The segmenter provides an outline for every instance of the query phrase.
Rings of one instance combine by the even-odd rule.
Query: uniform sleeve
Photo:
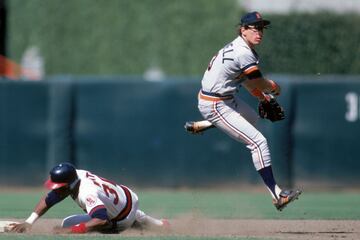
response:
[[[80,200],[84,203],[86,210],[86,212],[91,216],[96,212],[100,210],[103,212],[104,211],[100,209],[105,209],[106,211],[106,208],[104,204],[101,200],[100,198],[93,194],[87,194],[80,198]]]
[[[239,63],[240,69],[243,75],[244,75],[249,79],[253,79],[257,78],[262,77],[262,75],[258,65],[259,62],[255,55],[250,52],[248,52],[241,54],[237,59]]]
[[[105,206],[99,206],[94,208],[93,208],[89,214],[91,217],[92,218],[96,218],[104,220],[109,220],[109,218],[107,212],[107,208],[106,210]]]
[[[67,197],[69,195],[61,195],[57,192],[53,190],[51,191],[47,194],[47,195],[45,199],[46,206],[50,208],[51,207],[57,203],[61,201]]]

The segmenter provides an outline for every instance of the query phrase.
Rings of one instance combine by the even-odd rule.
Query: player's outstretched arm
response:
[[[49,209],[45,201],[47,195],[44,195],[40,200],[34,209],[34,210],[30,216],[25,221],[25,222],[11,224],[10,227],[10,232],[14,232],[21,233],[28,231],[32,227],[33,223]]]

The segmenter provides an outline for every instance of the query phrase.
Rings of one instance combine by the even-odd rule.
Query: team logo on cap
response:
[[[261,15],[258,13],[256,13],[256,17],[257,19],[261,19]]]

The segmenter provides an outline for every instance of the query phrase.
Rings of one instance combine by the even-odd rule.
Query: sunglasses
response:
[[[259,32],[261,32],[265,29],[267,29],[267,27],[262,25],[249,25],[245,26],[245,29],[249,29],[255,32],[261,31]]]

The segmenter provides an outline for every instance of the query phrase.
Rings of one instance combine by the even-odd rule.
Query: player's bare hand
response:
[[[8,232],[21,233],[25,232],[31,229],[31,225],[29,223],[23,222],[25,223],[13,223],[9,225]]]
[[[55,228],[54,226],[53,233],[58,234],[66,234],[71,233],[71,229],[69,228],[64,228],[60,226],[56,226]]]

